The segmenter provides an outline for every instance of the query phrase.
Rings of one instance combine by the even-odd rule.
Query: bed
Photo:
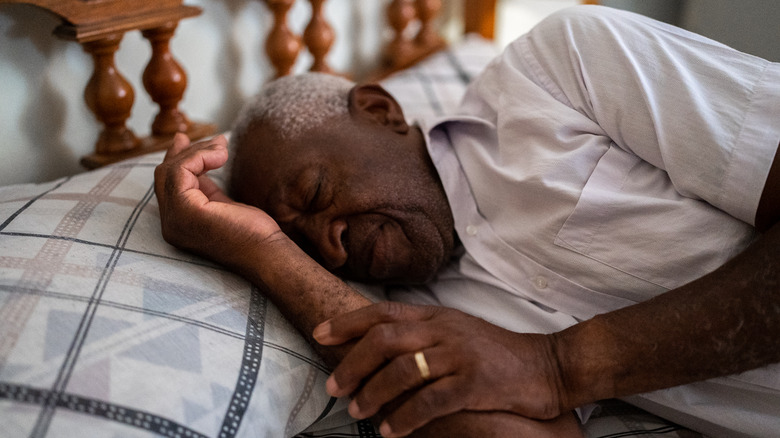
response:
[[[0,13],[5,3],[26,3],[52,12],[62,20],[54,35],[80,44],[94,59],[94,71],[84,93],[86,103],[100,123],[93,151],[80,161],[89,171],[46,182],[0,186],[0,437],[249,437],[313,437],[378,436],[370,422],[349,419],[345,401],[328,397],[323,387],[329,372],[303,339],[255,287],[219,266],[171,247],[161,238],[158,212],[152,186],[153,172],[175,132],[184,130],[195,139],[214,135],[218,128],[208,121],[193,121],[178,108],[186,87],[183,71],[196,67],[179,65],[168,44],[180,20],[197,20],[203,10],[180,0],[22,1],[0,0]],[[497,51],[490,41],[496,2],[484,0],[465,0],[465,36],[447,44],[434,28],[441,4],[435,1],[393,1],[387,3],[388,43],[380,64],[365,76],[377,79],[409,109],[409,119],[445,114],[455,106],[468,83]],[[309,50],[313,70],[330,71],[327,54],[334,35],[322,12],[323,1],[311,0],[311,19],[301,37],[289,29],[286,16],[294,0],[265,0],[265,11],[272,16],[273,26],[264,44],[276,75],[289,74],[300,49]],[[139,31],[151,44],[151,57],[143,77],[144,87],[160,108],[147,133],[136,133],[127,126],[134,91],[113,63],[122,34]],[[692,437],[700,435],[621,402],[605,401],[584,427],[587,437],[629,436]],[[381,300],[381,289],[355,284],[368,296]],[[224,182],[224,175],[217,171],[213,178]]]

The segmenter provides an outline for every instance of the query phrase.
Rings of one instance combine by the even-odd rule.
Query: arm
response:
[[[780,214],[780,159],[775,156],[760,200],[755,222],[759,230],[770,227],[761,238],[740,255],[710,274],[649,301],[596,317],[555,335],[563,383],[570,395],[564,405],[577,405],[591,400],[638,393],[740,372],[780,361],[780,278],[780,224],[776,223]],[[604,363],[604,358],[614,358],[613,363]]]

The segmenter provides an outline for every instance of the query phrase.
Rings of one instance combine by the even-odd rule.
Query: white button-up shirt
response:
[[[766,178],[780,140],[780,66],[730,49],[701,37],[631,14],[588,7],[572,9],[548,20],[509,46],[470,86],[457,116],[421,124],[433,162],[449,199],[462,252],[424,292],[434,301],[472,313],[515,331],[554,332],[589,317],[649,299],[710,272],[744,249],[756,236],[752,224]],[[777,373],[767,374],[778,389]],[[406,296],[407,289],[394,292],[396,297]],[[766,374],[753,381],[767,382]]]
[[[471,85],[456,116],[421,124],[452,209],[457,233],[466,253],[442,276],[461,275],[492,285],[523,300],[582,319],[651,298],[712,271],[746,247],[756,236],[751,224],[780,136],[780,66],[727,48],[715,42],[635,15],[615,13],[587,13],[592,8],[574,8],[556,20],[548,20],[509,46]],[[472,297],[463,297],[464,304],[479,302],[484,292],[473,287]],[[434,295],[444,304],[456,299],[443,289]]]

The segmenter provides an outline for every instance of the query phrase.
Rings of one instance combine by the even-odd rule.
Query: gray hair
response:
[[[231,131],[231,149],[235,151],[235,146],[243,143],[253,125],[257,123],[269,123],[276,131],[281,140],[293,139],[307,131],[321,126],[329,120],[348,113],[348,94],[354,83],[342,77],[320,73],[306,73],[298,75],[283,77],[270,82],[263,87],[258,94],[243,107]]]

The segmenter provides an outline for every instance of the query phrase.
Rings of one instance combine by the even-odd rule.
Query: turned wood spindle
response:
[[[117,70],[114,61],[114,55],[118,48],[122,38],[122,34],[115,34],[104,38],[83,43],[83,49],[92,56],[94,63],[94,70],[85,90],[85,100],[90,109],[104,126],[96,145],[96,153],[101,154],[107,154],[134,149],[140,143],[133,133],[125,124],[130,115],[134,101],[134,92],[132,86]]]
[[[388,45],[386,59],[395,67],[404,63],[413,56],[413,44],[405,35],[405,31],[413,19],[415,18],[416,12],[414,5],[408,0],[394,0],[387,6],[387,13],[388,21],[393,32],[393,39]]]
[[[143,84],[152,100],[157,103],[160,109],[152,124],[152,135],[157,136],[169,136],[179,132],[187,132],[191,123],[183,113],[179,111],[178,105],[184,94],[187,84],[187,76],[180,64],[176,61],[170,51],[169,43],[177,26],[178,22],[169,22],[162,26],[142,31],[142,35],[150,42],[152,50],[151,58],[143,73]]]
[[[443,40],[438,34],[433,22],[442,7],[441,0],[416,0],[417,15],[420,21],[420,29],[415,39],[415,43],[419,46],[426,47],[435,47],[442,44]]]
[[[288,75],[291,71],[301,48],[301,43],[300,38],[291,32],[287,24],[287,15],[295,0],[265,0],[274,15],[274,21],[272,29],[266,41],[266,51],[271,62],[276,70],[276,77]]]
[[[326,63],[325,58],[331,47],[335,38],[333,30],[325,18],[322,11],[324,0],[310,0],[312,7],[312,15],[310,20],[304,31],[303,39],[313,57],[313,62],[310,71],[331,73],[332,69]]]

